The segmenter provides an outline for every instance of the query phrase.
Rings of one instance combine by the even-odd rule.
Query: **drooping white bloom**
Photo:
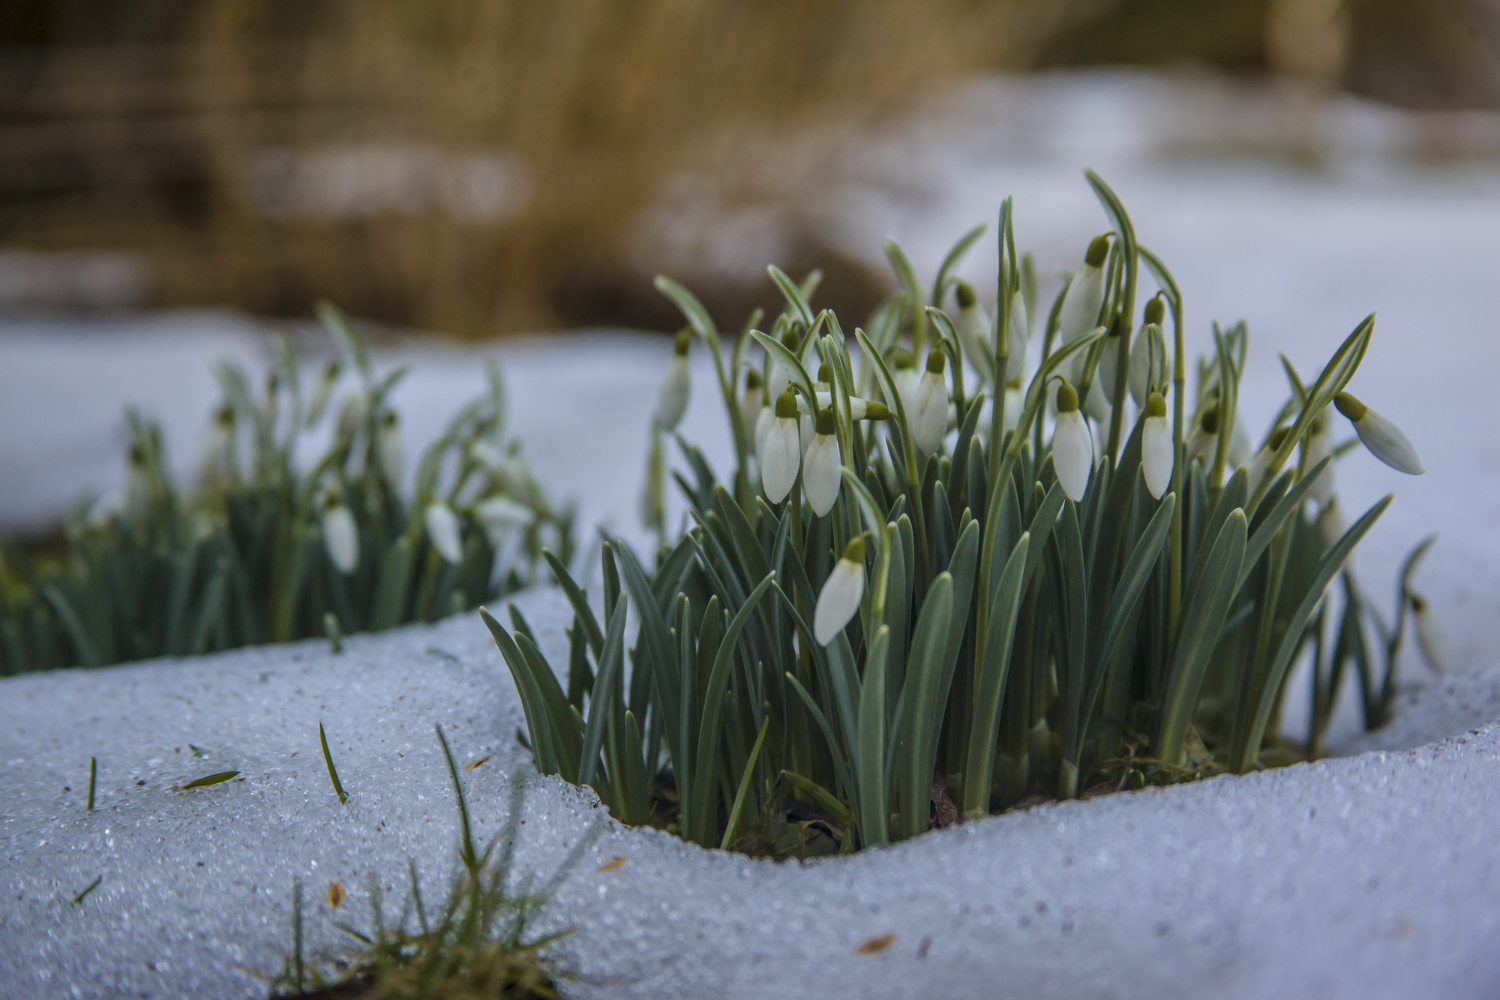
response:
[[[820,645],[827,646],[834,640],[859,610],[865,587],[865,546],[862,536],[850,542],[828,577],[819,595],[814,612],[814,637]]]
[[[688,361],[691,333],[685,329],[677,334],[672,358],[669,362],[666,374],[660,388],[655,417],[664,429],[674,430],[684,414],[690,394],[690,377]]]
[[[385,410],[381,417],[378,435],[377,451],[380,467],[387,480],[393,487],[399,485],[404,471],[404,462],[405,454],[397,414],[391,410]]]
[[[524,504],[505,496],[496,495],[487,498],[474,505],[473,512],[476,520],[493,536],[497,536],[512,528],[524,528],[530,526],[535,520],[535,512]]]
[[[1030,335],[1029,324],[1023,295],[1013,293],[1007,337],[1007,379],[1017,377],[1024,369]]]
[[[149,515],[151,495],[151,487],[149,475],[146,465],[146,456],[141,446],[137,444],[129,448],[127,476],[123,499],[120,505],[120,513],[127,523],[138,526],[144,523]]]
[[[855,420],[882,420],[890,417],[890,411],[884,403],[851,396],[849,398],[851,418]],[[817,401],[820,410],[834,405],[833,393],[829,392],[818,392]],[[797,404],[800,412],[805,415],[811,413],[811,408],[803,397],[797,396]]]
[[[461,562],[463,553],[459,521],[453,510],[443,501],[432,501],[425,508],[423,518],[425,528],[430,541],[442,559],[448,563],[455,564]]]
[[[956,297],[959,307],[959,312],[954,325],[964,354],[977,371],[986,377],[992,377],[993,363],[990,319],[971,286],[960,280],[956,285]]]
[[[200,489],[212,489],[226,485],[235,479],[237,471],[235,457],[235,416],[233,408],[226,404],[217,411],[211,426],[202,461],[199,468],[198,481]]]
[[[1336,498],[1331,498],[1323,504],[1316,520],[1316,525],[1325,550],[1331,548],[1343,535],[1347,529],[1347,524],[1338,505]]]
[[[1326,411],[1314,418],[1312,428],[1306,442],[1307,454],[1306,458],[1307,466],[1311,468],[1331,454],[1333,447],[1332,419]],[[1320,504],[1326,504],[1332,499],[1336,488],[1333,463],[1330,463],[1309,488],[1309,495]]]
[[[346,397],[340,411],[338,420],[339,434],[346,438],[350,438],[363,430],[369,417],[370,397],[366,391],[360,389]]]
[[[321,419],[341,371],[341,360],[336,356],[327,363],[315,387],[304,417],[304,426],[311,427]]]
[[[1226,457],[1229,466],[1233,468],[1245,467],[1251,461],[1252,439],[1242,414],[1236,411],[1234,425],[1232,429]]]
[[[1153,497],[1159,499],[1170,485],[1174,462],[1174,450],[1171,426],[1167,418],[1165,401],[1160,393],[1152,392],[1146,402],[1146,414],[1142,434],[1142,463],[1145,480],[1149,491]]]
[[[793,373],[785,367],[773,356],[769,374],[768,393],[771,400],[776,400],[788,387]],[[794,327],[788,326],[783,332],[780,343],[795,355],[798,348],[800,340]]]
[[[800,438],[796,402],[790,392],[783,392],[777,399],[774,417],[766,431],[758,455],[764,494],[769,503],[780,503],[785,499],[795,482],[801,458]]]
[[[1091,433],[1079,410],[1079,405],[1076,390],[1063,378],[1057,392],[1057,415],[1052,446],[1054,469],[1066,495],[1077,503],[1083,499],[1093,466],[1093,443]]]
[[[1173,348],[1167,341],[1162,331],[1161,324],[1164,313],[1164,307],[1159,297],[1148,301],[1145,312],[1145,323],[1138,334],[1131,351],[1128,380],[1131,396],[1139,407],[1152,386],[1165,385],[1173,365]],[[1153,369],[1151,361],[1153,339],[1158,341],[1157,366]]]
[[[910,352],[902,348],[895,351],[893,356],[894,366],[892,377],[901,401],[907,412],[908,419],[912,418],[919,377],[915,367],[915,360]]]
[[[816,421],[816,430],[803,458],[803,484],[806,497],[814,513],[821,517],[829,512],[838,496],[842,483],[840,452],[835,435],[835,423],[833,411],[826,407],[819,411]]]
[[[1413,612],[1417,643],[1424,659],[1435,673],[1444,674],[1448,672],[1449,657],[1446,634],[1432,613],[1428,603],[1421,595],[1411,594],[1410,601]]]
[[[762,380],[759,374],[753,368],[747,370],[744,387],[739,400],[739,409],[742,432],[753,440],[760,414],[765,408]]]
[[[341,574],[348,575],[357,567],[359,559],[359,538],[356,523],[348,507],[333,494],[329,494],[325,500],[322,516],[322,532],[326,550],[330,560]]]
[[[1083,266],[1071,277],[1059,314],[1059,332],[1063,346],[1084,335],[1096,326],[1104,296],[1105,277],[1103,267],[1108,254],[1108,236],[1100,235],[1090,243]],[[1070,360],[1071,380],[1076,382],[1082,370],[1083,359],[1080,353]]]
[[[774,420],[775,415],[774,406],[763,406],[757,415],[754,427],[754,452],[758,462],[761,454],[764,440]]]
[[[943,376],[947,358],[941,349],[935,348],[929,352],[926,371],[918,383],[908,417],[914,442],[923,452],[930,453],[937,451],[947,430],[949,415],[949,402],[947,386]]]
[[[1335,405],[1343,415],[1351,421],[1361,441],[1372,454],[1390,467],[1410,475],[1422,475],[1425,470],[1414,446],[1398,426],[1374,411],[1346,391],[1339,393],[1335,400]]]

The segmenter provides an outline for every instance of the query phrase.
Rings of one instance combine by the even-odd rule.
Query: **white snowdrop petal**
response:
[[[456,515],[446,503],[434,502],[429,504],[424,511],[424,525],[431,543],[444,561],[453,564],[459,563],[462,558],[462,546],[459,523]]]
[[[1333,437],[1329,423],[1325,418],[1322,428],[1311,435],[1308,440],[1307,466],[1311,468],[1328,456],[1332,451]],[[1320,504],[1326,505],[1332,500],[1335,492],[1334,464],[1330,463],[1311,485],[1308,492],[1311,497]]]
[[[923,451],[929,453],[937,451],[947,430],[949,402],[946,385],[941,375],[928,371],[920,378],[915,395],[915,413],[910,415],[914,443]]]
[[[774,420],[774,409],[769,406],[763,406],[757,414],[754,426],[754,438],[755,452],[758,462],[761,454],[764,440]]]
[[[1024,368],[1029,338],[1029,332],[1023,297],[1019,293],[1012,296],[1012,305],[1009,326],[1007,333],[1007,380],[1022,372]]]
[[[1146,484],[1153,498],[1160,499],[1170,484],[1174,461],[1171,427],[1165,416],[1153,416],[1145,419],[1142,437],[1142,462]]]
[[[1398,426],[1372,409],[1367,409],[1363,417],[1354,423],[1355,430],[1363,444],[1375,457],[1396,470],[1411,475],[1422,475],[1425,470],[1414,446]]]
[[[1131,351],[1128,378],[1129,391],[1137,406],[1143,405],[1149,387],[1153,380],[1150,365],[1150,337],[1147,329],[1143,327],[1136,339]],[[1172,369],[1172,346],[1163,338],[1160,360],[1161,367],[1156,374],[1159,379]]]
[[[1084,264],[1070,280],[1059,315],[1059,331],[1061,335],[1061,343],[1066,344],[1084,335],[1095,327],[1104,296],[1104,276],[1102,268]]]
[[[322,519],[322,528],[325,544],[330,560],[340,573],[347,575],[357,567],[359,558],[359,541],[357,527],[350,510],[342,503],[325,508]]]
[[[656,414],[656,419],[668,430],[675,429],[685,412],[690,392],[690,376],[687,356],[674,354],[668,366],[666,375],[659,392]]]
[[[536,518],[532,508],[510,498],[502,496],[492,496],[478,503],[474,510],[476,517],[488,530],[499,531],[509,528],[529,526]]]
[[[769,398],[774,402],[787,388],[790,383],[790,374],[784,366],[777,362],[773,362],[770,370],[768,387],[769,391]]]
[[[1093,446],[1092,437],[1086,423],[1077,410],[1058,414],[1052,448],[1055,471],[1066,495],[1077,503],[1083,499],[1093,465]]]
[[[819,595],[814,612],[814,636],[820,645],[826,646],[833,641],[859,610],[865,586],[864,567],[842,557],[832,570]]]
[[[378,457],[381,470],[392,485],[400,484],[404,469],[404,449],[399,426],[395,420],[383,422],[378,439]]]
[[[810,506],[817,516],[824,516],[831,510],[841,488],[841,468],[839,448],[836,440],[832,435],[820,434],[814,436],[803,459],[803,485]]]
[[[990,320],[982,306],[976,302],[968,307],[960,310],[955,328],[965,355],[972,366],[982,373],[988,372],[991,366],[989,343],[990,333]]]
[[[1331,497],[1322,507],[1315,522],[1325,549],[1331,548],[1347,530],[1347,525],[1336,500]]]
[[[1107,426],[1111,418],[1112,408],[1108,402],[1103,383],[1096,379],[1095,383],[1090,387],[1089,395],[1084,407],[1086,414],[1102,426]]]
[[[1230,467],[1237,468],[1245,466],[1251,461],[1253,444],[1248,428],[1245,423],[1242,415],[1236,412],[1235,422],[1230,437],[1226,458]]]
[[[774,418],[767,431],[759,459],[764,494],[770,503],[780,503],[785,499],[795,482],[801,456],[798,423],[796,418]]]

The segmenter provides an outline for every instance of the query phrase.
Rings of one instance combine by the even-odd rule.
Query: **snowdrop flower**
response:
[[[351,438],[364,428],[369,415],[369,394],[362,390],[353,393],[345,399],[340,411],[338,422],[340,437]]]
[[[1112,411],[1110,396],[1114,392],[1117,369],[1116,357],[1118,349],[1118,334],[1111,334],[1104,339],[1104,345],[1084,407],[1086,413],[1103,427],[1109,423]]]
[[[859,610],[865,587],[865,543],[861,535],[847,545],[842,557],[832,570],[819,595],[814,612],[814,633],[816,641],[825,647],[833,641]]]
[[[387,410],[382,414],[378,436],[377,451],[380,468],[387,480],[393,487],[399,485],[404,471],[404,449],[401,437],[398,418],[394,411]]]
[[[462,544],[458,519],[454,512],[446,503],[439,501],[432,501],[425,508],[423,518],[425,529],[433,546],[444,561],[453,564],[459,563],[462,559]]]
[[[1131,395],[1137,406],[1141,405],[1152,386],[1164,384],[1173,364],[1172,346],[1167,342],[1161,328],[1165,307],[1160,297],[1153,297],[1146,305],[1144,323],[1131,350],[1128,382]],[[1151,370],[1151,344],[1153,333],[1161,336],[1158,358],[1159,368]]]
[[[1275,429],[1263,447],[1257,452],[1249,467],[1247,475],[1247,487],[1252,492],[1256,489],[1268,471],[1274,454],[1281,446],[1290,430],[1289,426]],[[1317,498],[1321,504],[1329,498]]]
[[[1218,405],[1214,404],[1204,409],[1198,417],[1194,431],[1188,442],[1187,462],[1200,460],[1207,464],[1213,460],[1217,443],[1220,414]]]
[[[151,492],[149,477],[146,467],[146,456],[140,445],[132,445],[129,450],[127,478],[120,512],[128,523],[138,526],[144,523],[149,513]]]
[[[754,435],[758,425],[759,416],[765,408],[761,376],[753,368],[746,371],[745,383],[739,402],[739,407],[742,432],[748,435]]]
[[[1237,468],[1246,466],[1251,460],[1252,440],[1247,426],[1244,421],[1242,414],[1237,411],[1228,446],[1226,458],[1230,467]]]
[[[690,391],[690,382],[688,362],[688,354],[692,336],[688,330],[682,330],[677,334],[674,346],[674,352],[659,392],[655,417],[665,430],[675,429],[686,409]]]
[[[801,457],[796,401],[790,392],[784,392],[777,398],[774,418],[767,429],[758,453],[764,494],[769,503],[780,503],[785,499],[795,482]]]
[[[792,373],[773,357],[769,377],[769,398],[773,400],[778,399],[790,383]],[[788,326],[784,331],[781,338],[782,345],[795,355],[798,348],[800,340],[794,327]]]
[[[322,532],[326,550],[330,560],[341,574],[348,575],[357,567],[359,559],[359,538],[357,526],[350,510],[333,492],[325,495],[322,517]]]
[[[1057,415],[1052,446],[1054,469],[1066,495],[1075,502],[1082,501],[1093,466],[1093,441],[1088,427],[1079,412],[1079,404],[1076,391],[1065,378],[1060,380],[1057,396]]]
[[[200,488],[210,489],[233,481],[236,472],[234,451],[235,415],[233,408],[226,404],[216,412],[210,431],[198,477]]]
[[[1107,234],[1092,239],[1087,251],[1084,264],[1071,278],[1059,314],[1060,344],[1065,345],[1086,334],[1096,326],[1100,309],[1103,303],[1105,276],[1103,270],[1109,247]],[[1081,373],[1083,358],[1077,354],[1069,363],[1072,370],[1072,380],[1076,381]]]
[[[304,417],[304,426],[311,427],[319,421],[325,410],[331,396],[332,390],[338,379],[341,372],[341,360],[336,356],[327,363],[315,387]]]
[[[535,512],[529,507],[508,497],[496,495],[485,499],[474,506],[473,511],[475,518],[493,538],[504,534],[508,529],[529,527],[535,521]]]
[[[892,376],[902,403],[907,412],[908,418],[912,415],[919,378],[915,368],[915,359],[911,352],[903,348],[899,348],[893,353],[894,369]]]
[[[855,420],[882,420],[890,417],[890,410],[883,403],[852,396],[849,398],[851,418]],[[819,410],[833,406],[832,392],[819,392],[817,396]],[[811,409],[806,400],[799,396],[796,401],[800,411],[804,414],[810,413]]]
[[[971,286],[962,281],[957,281],[955,294],[959,307],[959,312],[954,325],[964,354],[979,372],[989,375],[993,372],[993,352],[991,346],[989,318]]]
[[[835,437],[835,421],[832,409],[825,407],[820,410],[816,419],[816,432],[807,448],[803,461],[803,484],[806,497],[814,513],[820,517],[826,515],[831,509],[839,493],[842,481],[839,445]]]
[[[1309,468],[1320,462],[1332,452],[1333,444],[1332,422],[1329,414],[1325,411],[1314,418],[1311,432],[1306,443],[1307,454],[1306,459]],[[1319,504],[1326,504],[1334,497],[1335,485],[1333,464],[1331,462],[1309,488],[1309,493]]]
[[[1425,470],[1413,444],[1395,424],[1368,407],[1346,390],[1339,393],[1335,400],[1336,407],[1353,425],[1361,441],[1372,454],[1390,467],[1410,475],[1422,475]]]
[[[756,418],[754,429],[754,452],[758,462],[761,454],[764,440],[774,420],[775,411],[773,406],[762,406]]]
[[[1331,548],[1343,535],[1347,529],[1347,524],[1337,503],[1336,498],[1330,498],[1322,507],[1316,519],[1316,526],[1323,543],[1325,550]]]
[[[1436,674],[1447,674],[1449,661],[1446,636],[1440,625],[1431,612],[1428,602],[1421,595],[1411,594],[1409,599],[1413,611],[1416,637],[1419,648],[1425,661]]]
[[[1153,498],[1160,499],[1170,484],[1174,462],[1174,450],[1171,427],[1167,417],[1165,400],[1159,392],[1151,392],[1145,404],[1146,416],[1143,427],[1142,446],[1142,462],[1146,484]]]
[[[925,453],[937,452],[947,429],[949,413],[949,401],[946,383],[943,377],[947,358],[941,349],[935,347],[928,354],[926,371],[918,382],[909,416],[914,443]]]

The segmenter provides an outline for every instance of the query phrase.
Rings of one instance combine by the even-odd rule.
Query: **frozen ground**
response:
[[[997,126],[1005,95],[972,96],[866,146],[829,201],[849,244],[873,249],[887,231],[900,236],[930,273],[946,243],[1014,192],[1019,242],[1036,250],[1040,273],[1071,265],[1103,222],[1076,170],[1088,162],[1105,172],[1134,214],[1141,239],[1167,259],[1187,295],[1189,331],[1202,346],[1208,320],[1248,318],[1253,338],[1244,399],[1257,432],[1283,394],[1276,352],[1311,370],[1368,311],[1379,311],[1378,334],[1353,389],[1409,430],[1430,472],[1413,481],[1355,453],[1339,469],[1340,496],[1351,511],[1394,489],[1398,499],[1360,550],[1365,585],[1385,595],[1399,557],[1427,531],[1442,534],[1417,581],[1449,627],[1456,676],[1411,694],[1391,730],[1344,744],[1356,757],[1001,817],[850,859],[783,867],[700,851],[664,836],[608,826],[558,889],[550,919],[576,928],[560,955],[583,973],[579,994],[656,996],[1213,996],[1488,997],[1500,993],[1495,829],[1500,821],[1500,658],[1494,650],[1500,604],[1500,458],[1487,407],[1498,362],[1500,172],[1485,162],[1423,167],[1339,145],[1320,169],[1263,160],[1170,157],[1137,137],[1154,119],[1110,117],[1121,96],[1098,90],[1037,108],[1036,122],[1073,121],[1074,146]],[[248,970],[272,971],[288,944],[291,879],[302,877],[313,901],[340,879],[361,922],[369,873],[399,893],[410,856],[436,885],[456,834],[453,809],[431,724],[442,722],[462,760],[496,757],[465,776],[484,829],[497,828],[507,775],[526,771],[512,737],[521,717],[503,666],[472,615],[432,627],[352,640],[341,658],[320,644],[0,681],[0,963],[7,996],[252,996],[261,988]],[[254,327],[227,318],[148,317],[131,324],[27,321],[0,325],[0,526],[35,526],[86,490],[107,490],[119,475],[118,405],[134,399],[163,418],[177,460],[190,466],[213,394],[207,359],[226,350],[262,357]],[[668,343],[596,334],[383,352],[379,363],[417,362],[400,395],[415,440],[432,434],[456,401],[481,389],[483,357],[501,358],[511,396],[511,424],[543,479],[579,501],[584,520],[633,530],[649,413]],[[544,878],[601,815],[577,793],[543,780],[529,786],[522,869]],[[724,453],[707,370],[699,369],[688,425]],[[524,597],[530,618],[554,645],[567,614],[552,594]],[[328,787],[316,740],[323,720],[352,800],[340,808]],[[180,794],[171,785],[229,768],[246,780]],[[100,808],[86,815],[81,800],[90,755],[100,759]],[[208,346],[182,332],[196,323],[224,331]],[[857,954],[862,941],[896,935],[883,954]],[[327,945],[329,914],[320,903],[309,922]],[[104,881],[77,907],[70,899],[100,874]],[[1356,114],[1334,122],[1357,136]]]
[[[553,779],[529,781],[516,875],[544,885],[582,839],[584,854],[563,873],[539,929],[573,927],[554,957],[577,975],[568,991],[594,997],[1126,997],[1196,993],[1221,997],[1493,997],[1500,988],[1497,827],[1500,822],[1500,727],[1489,725],[1435,744],[1002,816],[846,859],[782,865],[697,849],[664,834],[619,828],[591,797]],[[0,960],[6,997],[255,997],[290,945],[291,880],[304,881],[313,952],[338,946],[335,918],[367,926],[370,879],[377,878],[388,903],[406,891],[406,860],[417,860],[429,899],[444,885],[457,836],[456,812],[432,724],[442,723],[461,764],[494,755],[463,778],[482,835],[499,829],[510,777],[528,770],[513,735],[523,721],[503,665],[474,615],[349,642],[340,656],[321,643],[5,680],[0,709],[0,889]],[[536,592],[520,601],[556,662],[567,607],[554,592]],[[324,722],[349,803],[337,803],[320,757],[317,723]],[[233,769],[243,780],[182,792],[184,781]],[[97,810],[84,809],[89,756],[99,760]],[[351,894],[337,915],[322,900],[336,880]],[[893,934],[884,953],[860,954],[861,944]],[[97,877],[103,881],[77,906],[71,900]]]

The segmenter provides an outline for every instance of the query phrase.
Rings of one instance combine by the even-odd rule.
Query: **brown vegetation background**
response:
[[[668,324],[645,282],[653,266],[628,246],[633,222],[672,176],[775,169],[779,131],[870,123],[967,74],[1081,65],[1198,63],[1237,73],[1285,73],[1407,105],[1448,108],[1500,104],[1495,57],[1500,15],[1494,0],[470,0],[200,0],[194,3],[0,0],[0,246],[46,270],[59,252],[126,251],[144,263],[141,279],[105,304],[228,306],[267,316],[306,316],[314,299],[331,298],[361,317],[465,336],[603,323]],[[810,239],[784,267],[828,269],[827,295],[866,301],[872,280]],[[722,287],[713,293],[737,306],[760,291]]]

